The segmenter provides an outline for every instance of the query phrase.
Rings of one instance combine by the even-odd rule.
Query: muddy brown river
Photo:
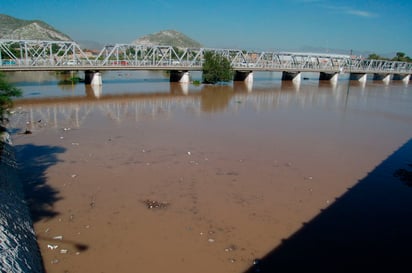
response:
[[[52,80],[38,83],[27,81],[18,83],[25,95],[15,102],[15,111],[10,125],[28,201],[30,205],[45,267],[48,273],[68,272],[72,273],[151,272],[186,273],[242,273],[249,269],[255,260],[264,257],[330,206],[412,138],[412,87],[399,82],[385,83],[370,80],[365,84],[341,80],[335,85],[311,77],[297,85],[280,81],[276,74],[256,74],[253,86],[246,86],[242,83],[216,86],[169,84],[162,74],[109,73],[103,76],[103,87],[97,90],[83,85],[60,85]]]

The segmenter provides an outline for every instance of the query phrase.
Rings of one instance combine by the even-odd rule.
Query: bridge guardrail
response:
[[[45,70],[46,68],[51,70],[94,69],[110,70],[112,68],[121,69],[168,68],[176,70],[186,68],[190,70],[201,70],[204,54],[209,51],[222,55],[228,59],[235,70],[302,71],[335,72],[362,71],[366,73],[395,73],[412,74],[412,63],[390,61],[384,60],[369,60],[348,55],[336,54],[312,53],[277,52],[260,52],[248,51],[237,49],[195,48],[186,48],[177,50],[170,46],[154,45],[118,44],[105,46],[98,54],[83,51],[77,43],[72,41],[49,41],[15,40],[0,39],[0,70],[11,71],[20,69],[29,70]]]

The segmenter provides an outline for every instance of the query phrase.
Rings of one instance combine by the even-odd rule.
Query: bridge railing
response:
[[[29,69],[39,67],[55,69],[76,67],[76,69],[107,68],[148,68],[153,69],[160,68],[201,70],[204,60],[204,54],[209,51],[227,58],[235,70],[262,70],[279,71],[288,70],[303,71],[344,72],[353,71],[375,73],[412,73],[412,63],[390,61],[386,60],[368,60],[361,58],[355,58],[349,55],[310,53],[284,52],[260,52],[235,49],[203,48],[175,48],[170,46],[154,45],[120,44],[107,45],[98,52],[92,52],[88,50],[83,50],[76,42],[70,41],[5,40],[0,38],[0,69],[5,70],[12,67],[17,67]]]

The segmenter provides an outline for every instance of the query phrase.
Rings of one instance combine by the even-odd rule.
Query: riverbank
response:
[[[7,133],[2,133],[0,140],[0,230],[0,272],[27,273],[25,272],[40,273],[44,272],[40,254],[29,210],[24,199],[23,189],[17,171],[17,165],[14,154],[14,150],[11,145],[10,138]]]

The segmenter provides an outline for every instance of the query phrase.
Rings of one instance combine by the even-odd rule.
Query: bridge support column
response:
[[[319,79],[320,81],[325,80],[330,80],[332,82],[336,83],[338,80],[338,75],[340,74],[336,73],[332,73],[320,72]]]
[[[101,73],[97,71],[85,71],[85,84],[88,84],[97,86],[101,86],[102,84],[102,80]]]
[[[389,83],[391,79],[391,74],[383,74],[375,73],[373,77],[373,80],[379,81],[383,81],[385,84],[389,84]]]
[[[289,72],[283,71],[282,74],[282,81],[293,81],[295,83],[300,83],[301,81],[301,72]]]
[[[189,83],[190,81],[190,75],[189,71],[183,71],[171,70],[170,73],[170,82],[176,82],[185,83]]]
[[[235,71],[234,80],[235,81],[244,81],[246,83],[253,83],[253,72],[251,71]]]
[[[401,80],[405,83],[409,83],[410,77],[410,75],[396,74],[393,75],[393,80]]]
[[[349,79],[352,80],[356,80],[363,83],[366,83],[367,79],[367,74],[361,73],[350,73]]]

